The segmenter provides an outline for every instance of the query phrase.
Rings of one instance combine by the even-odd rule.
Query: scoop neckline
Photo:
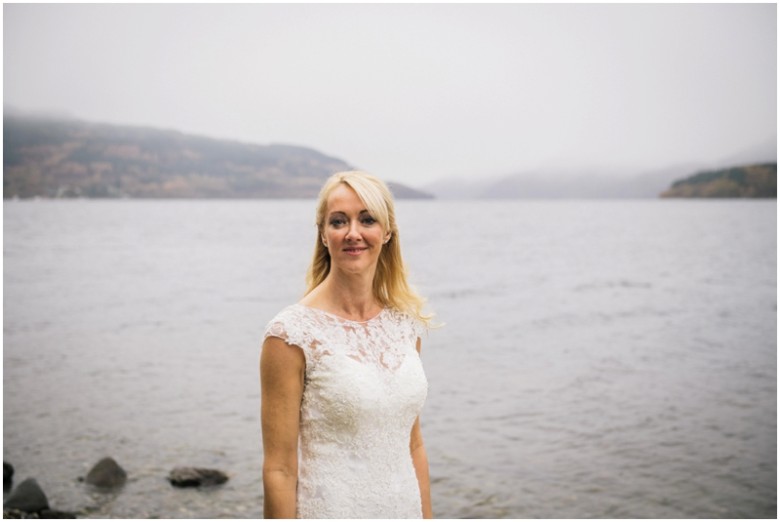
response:
[[[310,310],[329,316],[344,322],[360,324],[366,324],[377,319],[384,314],[388,307],[383,307],[376,315],[366,320],[362,321],[358,321],[350,319],[345,318],[341,316],[315,307],[309,306],[299,302],[296,305],[304,308]]]

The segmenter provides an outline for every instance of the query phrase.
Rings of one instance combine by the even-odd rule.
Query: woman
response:
[[[427,383],[420,360],[420,337],[430,319],[422,314],[422,299],[407,285],[391,193],[382,181],[362,172],[343,172],[330,177],[320,192],[316,215],[317,233],[314,256],[306,278],[308,288],[303,300],[282,310],[267,326],[260,363],[262,398],[264,510],[265,518],[428,518],[432,517],[428,463],[418,418],[427,393]]]

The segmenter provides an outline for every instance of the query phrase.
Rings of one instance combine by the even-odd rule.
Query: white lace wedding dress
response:
[[[387,308],[369,321],[356,322],[301,304],[296,304],[283,309],[267,326],[264,337],[274,336],[301,348],[305,356],[306,366],[300,422],[297,509],[298,518],[422,518],[420,492],[409,449],[411,429],[423,406],[428,385],[416,347],[416,341],[424,329],[422,323],[406,314]]]

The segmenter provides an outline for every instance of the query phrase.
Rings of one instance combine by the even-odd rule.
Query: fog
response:
[[[81,5],[5,4],[4,13],[4,105],[24,110],[57,112],[88,120],[169,128],[195,134],[259,143],[288,143],[311,147],[386,178],[418,185],[453,176],[471,179],[553,169],[601,171],[627,176],[676,164],[715,163],[756,150],[773,150],[776,158],[777,97],[776,4],[608,5],[452,4],[240,5]]]

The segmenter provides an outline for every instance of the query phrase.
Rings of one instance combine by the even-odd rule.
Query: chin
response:
[[[352,274],[359,274],[368,272],[372,272],[376,270],[377,263],[367,263],[362,260],[348,260],[345,262],[340,263],[336,266],[345,272]]]

